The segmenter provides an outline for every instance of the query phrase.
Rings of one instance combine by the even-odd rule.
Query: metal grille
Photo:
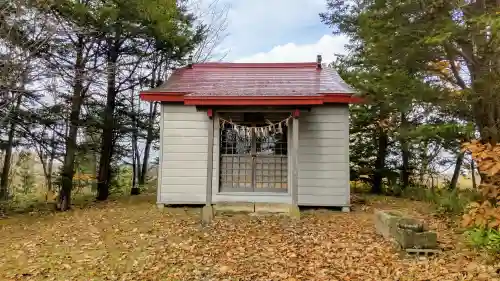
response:
[[[236,133],[233,129],[231,125],[226,123],[220,128],[220,185],[221,191],[273,192],[287,192],[288,186],[288,173],[287,128],[283,127],[283,133],[273,135],[265,137],[258,137],[254,134],[247,136],[243,136]],[[246,124],[242,122],[241,124],[257,127],[267,125],[264,123],[261,124],[255,123]]]

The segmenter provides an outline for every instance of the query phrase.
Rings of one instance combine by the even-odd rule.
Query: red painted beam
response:
[[[284,105],[319,105],[323,104],[323,96],[253,96],[255,97],[247,96],[223,96],[225,97],[217,96],[186,96],[184,99],[184,104],[187,105],[208,106],[225,105],[243,106],[260,105],[277,105],[275,106]]]

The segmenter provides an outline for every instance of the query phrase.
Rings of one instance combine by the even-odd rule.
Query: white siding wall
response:
[[[163,137],[160,144],[162,148],[160,160],[161,164],[158,184],[159,188],[158,202],[169,204],[191,204],[196,203],[203,204],[205,201],[206,188],[207,160],[208,127],[210,123],[206,112],[196,110],[195,106],[187,106],[180,104],[164,104],[162,107],[161,134]]]
[[[301,114],[299,128],[299,205],[330,206],[345,206],[349,205],[348,124],[348,106],[320,106]],[[207,159],[208,127],[210,122],[205,111],[197,111],[196,107],[172,104],[163,104],[162,108],[161,133],[162,137],[160,143],[161,149],[158,188],[158,203],[173,204],[205,204]],[[215,119],[212,199],[214,203],[221,202],[248,202],[291,203],[290,193],[279,194],[259,193],[220,193],[218,184],[219,144],[218,120]],[[292,130],[288,133],[290,142]]]
[[[313,107],[310,112],[305,112],[301,114],[299,126],[299,178],[298,201],[299,205],[327,206],[345,206],[349,205],[349,157],[348,153],[349,141],[349,113],[347,105],[329,105],[327,106]]]

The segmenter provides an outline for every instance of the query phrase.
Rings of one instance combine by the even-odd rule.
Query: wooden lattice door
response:
[[[238,134],[234,129],[232,124],[226,123],[221,125],[220,134],[220,190],[224,192],[232,191],[235,192],[241,191],[245,192],[287,192],[288,188],[288,169],[287,128],[283,127],[282,132],[264,136],[253,133],[246,135]],[[251,121],[239,123],[242,125],[253,127],[258,127],[265,126],[267,123]]]

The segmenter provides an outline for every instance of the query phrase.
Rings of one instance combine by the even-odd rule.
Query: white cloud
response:
[[[325,0],[218,0],[191,0],[194,1],[202,1],[206,6],[215,1],[220,7],[228,5],[227,21],[228,25],[227,31],[229,35],[221,46],[222,49],[230,49],[229,59],[232,60],[242,56],[247,56],[256,52],[262,51],[272,46],[289,42],[295,42],[300,43],[311,42],[323,34],[328,33],[328,27],[321,22],[319,13],[326,11],[326,4]]]
[[[320,40],[314,43],[298,45],[294,43],[288,43],[284,45],[280,45],[273,47],[270,51],[257,53],[253,55],[235,60],[235,62],[310,62],[315,61],[318,54],[322,55],[323,62],[327,63],[333,61],[336,54],[345,54],[346,52],[344,45],[348,43],[348,39],[344,36],[324,35]]]

